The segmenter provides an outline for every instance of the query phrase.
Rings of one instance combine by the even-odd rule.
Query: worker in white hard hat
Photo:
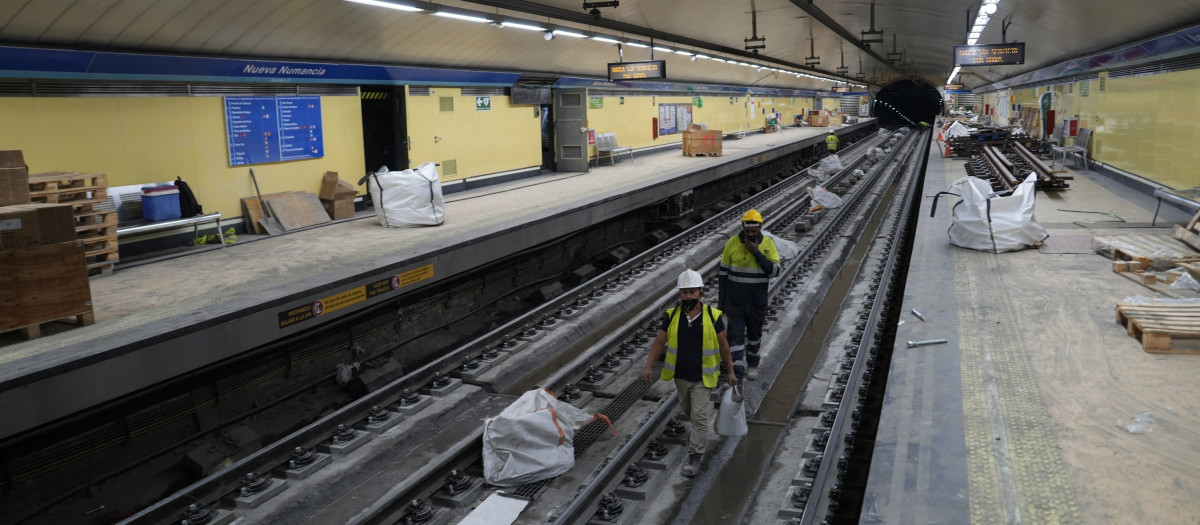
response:
[[[765,320],[769,279],[778,276],[780,259],[778,249],[771,238],[762,234],[763,218],[757,210],[751,209],[741,219],[742,231],[727,241],[723,251],[719,270],[718,309],[726,312],[728,320],[729,339],[734,362],[734,368],[738,381],[743,381],[746,376],[746,367],[755,368],[759,365],[762,330]]]
[[[642,374],[643,383],[649,383],[652,375],[652,367],[666,347],[666,352],[660,380],[674,382],[684,415],[691,421],[692,429],[689,439],[689,454],[682,468],[682,474],[689,477],[697,475],[706,446],[709,424],[708,416],[712,391],[718,387],[721,362],[730,370],[733,366],[729,344],[726,338],[725,320],[721,311],[701,303],[704,284],[703,278],[698,272],[688,269],[678,277],[677,285],[681,305],[669,309],[663,314],[659,331],[650,348],[649,356]],[[732,374],[728,374],[728,383],[732,388],[739,380]]]

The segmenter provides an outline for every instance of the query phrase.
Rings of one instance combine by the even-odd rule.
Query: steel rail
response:
[[[578,522],[588,516],[585,512],[625,467],[636,451],[644,447],[653,433],[647,429],[656,429],[673,411],[678,400],[672,391],[636,434],[624,443],[613,456],[612,460],[583,488],[555,520],[554,525],[566,525]],[[816,232],[797,256],[793,257],[778,278],[772,279],[771,296],[781,291],[787,276],[803,266],[806,261],[811,258],[821,241],[836,233],[842,219],[852,213],[856,203],[872,189],[891,159],[895,157],[902,148],[896,148],[885,160],[872,169],[872,174],[859,183],[855,191],[845,199],[844,204],[835,216],[824,222],[824,226]],[[764,223],[764,229],[787,222],[788,210],[809,205],[808,195],[791,203],[785,210],[775,214],[777,221]],[[865,161],[865,155],[849,165],[829,181],[836,182],[850,174]],[[715,266],[718,258],[715,258],[704,267]],[[662,302],[674,301],[673,294],[666,297]]]
[[[893,239],[875,293],[863,337],[860,341],[845,389],[846,394],[841,398],[835,419],[830,430],[830,437],[822,451],[823,459],[813,480],[809,499],[801,517],[800,525],[812,525],[816,519],[816,514],[821,502],[828,499],[827,485],[830,477],[835,475],[835,454],[844,443],[847,414],[853,413],[851,408],[858,398],[857,387],[872,346],[876,343],[876,334],[883,330],[881,315],[891,297],[880,290],[888,287],[895,275],[895,268],[899,253],[911,234],[905,226],[914,215],[914,195],[918,194],[916,186],[921,179],[919,175],[928,157],[909,167],[908,184],[903,196],[903,206],[896,222],[900,227],[901,237]],[[920,148],[909,148],[905,159],[898,168],[903,170],[911,159],[911,155]],[[927,130],[918,135],[926,135],[932,132]]]
[[[651,250],[633,257],[578,286],[485,334],[478,337],[374,391],[367,395],[339,408],[332,413],[247,456],[231,465],[160,500],[119,523],[126,524],[166,522],[176,517],[192,503],[218,499],[237,487],[245,473],[272,469],[286,461],[296,447],[308,448],[328,438],[337,426],[365,419],[374,405],[384,406],[394,403],[406,386],[421,384],[435,373],[447,374],[458,367],[464,357],[475,353],[541,318],[557,314],[560,309],[607,282],[645,264],[663,252],[673,252],[704,234],[717,230],[716,224],[728,224],[745,210],[782,192],[785,188],[798,185],[805,180],[808,169],[799,171],[746,200],[715,215],[708,220],[680,233]],[[869,141],[863,140],[853,146],[859,151]]]

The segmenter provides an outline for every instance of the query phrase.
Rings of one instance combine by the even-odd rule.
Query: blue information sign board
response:
[[[226,97],[225,103],[230,165],[238,166],[323,157],[323,133],[321,117],[320,96],[302,96],[298,97]]]

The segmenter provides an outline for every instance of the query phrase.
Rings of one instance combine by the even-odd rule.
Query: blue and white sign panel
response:
[[[260,164],[323,157],[323,143],[320,96],[300,96],[296,97],[225,97],[225,104],[230,165],[235,166]]]

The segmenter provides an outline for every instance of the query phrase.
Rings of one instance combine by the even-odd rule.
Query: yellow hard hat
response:
[[[763,221],[762,215],[755,209],[751,209],[745,213],[741,219],[743,224],[748,223],[756,223],[761,224]]]

